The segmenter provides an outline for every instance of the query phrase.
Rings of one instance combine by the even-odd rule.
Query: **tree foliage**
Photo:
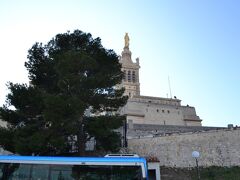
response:
[[[29,73],[30,85],[8,83],[8,87],[10,92],[7,96],[6,103],[0,110],[1,119],[8,123],[7,128],[0,127],[0,143],[4,149],[8,150],[14,153],[24,154],[49,155],[56,155],[76,153],[80,155],[84,155],[86,142],[92,137],[95,138],[98,149],[106,151],[114,151],[118,150],[120,141],[120,135],[115,130],[121,126],[124,119],[125,118],[117,114],[117,110],[126,103],[127,97],[123,96],[124,89],[118,89],[114,87],[121,82],[123,75],[121,71],[121,66],[118,61],[118,57],[114,51],[105,49],[101,44],[100,38],[93,39],[90,33],[83,33],[81,30],[76,30],[72,33],[68,32],[63,34],[58,34],[45,45],[38,43],[34,44],[28,53],[28,61],[24,64]]]

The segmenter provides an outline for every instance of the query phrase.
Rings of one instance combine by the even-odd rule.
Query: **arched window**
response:
[[[131,82],[131,71],[128,71],[128,82]]]
[[[126,81],[126,70],[124,70],[123,73],[124,73],[123,78],[124,81]]]
[[[135,82],[136,80],[135,71],[132,71],[132,82],[136,83]]]

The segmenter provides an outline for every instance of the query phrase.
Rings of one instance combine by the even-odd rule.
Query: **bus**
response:
[[[147,164],[145,158],[140,157],[136,156],[110,155],[103,157],[64,157],[42,156],[25,156],[9,155],[5,156],[0,154],[0,180],[83,180],[87,179],[92,180],[148,180],[147,169]]]

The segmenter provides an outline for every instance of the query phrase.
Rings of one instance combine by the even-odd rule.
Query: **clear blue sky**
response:
[[[130,47],[133,59],[140,57],[141,68],[140,72],[141,94],[150,96],[169,97],[168,76],[170,77],[172,95],[182,100],[183,105],[190,105],[195,107],[198,115],[203,119],[203,126],[225,126],[230,123],[240,126],[240,22],[240,0],[234,0],[154,0],[150,1],[140,0],[124,0],[118,1],[98,0],[0,0],[0,105],[4,103],[7,90],[5,85],[7,81],[22,83],[28,82],[27,73],[23,63],[27,60],[27,52],[35,42],[47,42],[58,33],[63,33],[69,30],[79,29],[85,32],[89,32],[95,37],[100,37],[105,48],[114,49],[117,54],[121,53],[124,44],[123,39],[125,32],[129,32],[130,40]]]

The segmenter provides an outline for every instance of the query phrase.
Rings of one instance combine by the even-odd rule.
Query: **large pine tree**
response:
[[[118,61],[118,57],[113,50],[107,50],[101,44],[100,38],[93,39],[90,33],[83,33],[81,30],[76,30],[72,33],[68,32],[63,34],[58,34],[44,46],[42,43],[35,43],[29,51],[28,56],[28,61],[24,64],[29,73],[30,85],[8,83],[8,87],[10,92],[7,96],[6,103],[0,110],[0,115],[2,120],[8,123],[7,128],[0,127],[0,145],[6,150],[25,155],[51,155],[74,154],[85,155],[85,145],[88,139],[94,137],[96,141],[97,149],[107,151],[117,151],[120,146],[120,134],[114,131],[122,125],[124,118],[116,113],[120,106],[124,106],[128,98],[123,95],[124,89],[118,89],[114,87],[121,82],[123,75],[121,71],[121,66]]]

